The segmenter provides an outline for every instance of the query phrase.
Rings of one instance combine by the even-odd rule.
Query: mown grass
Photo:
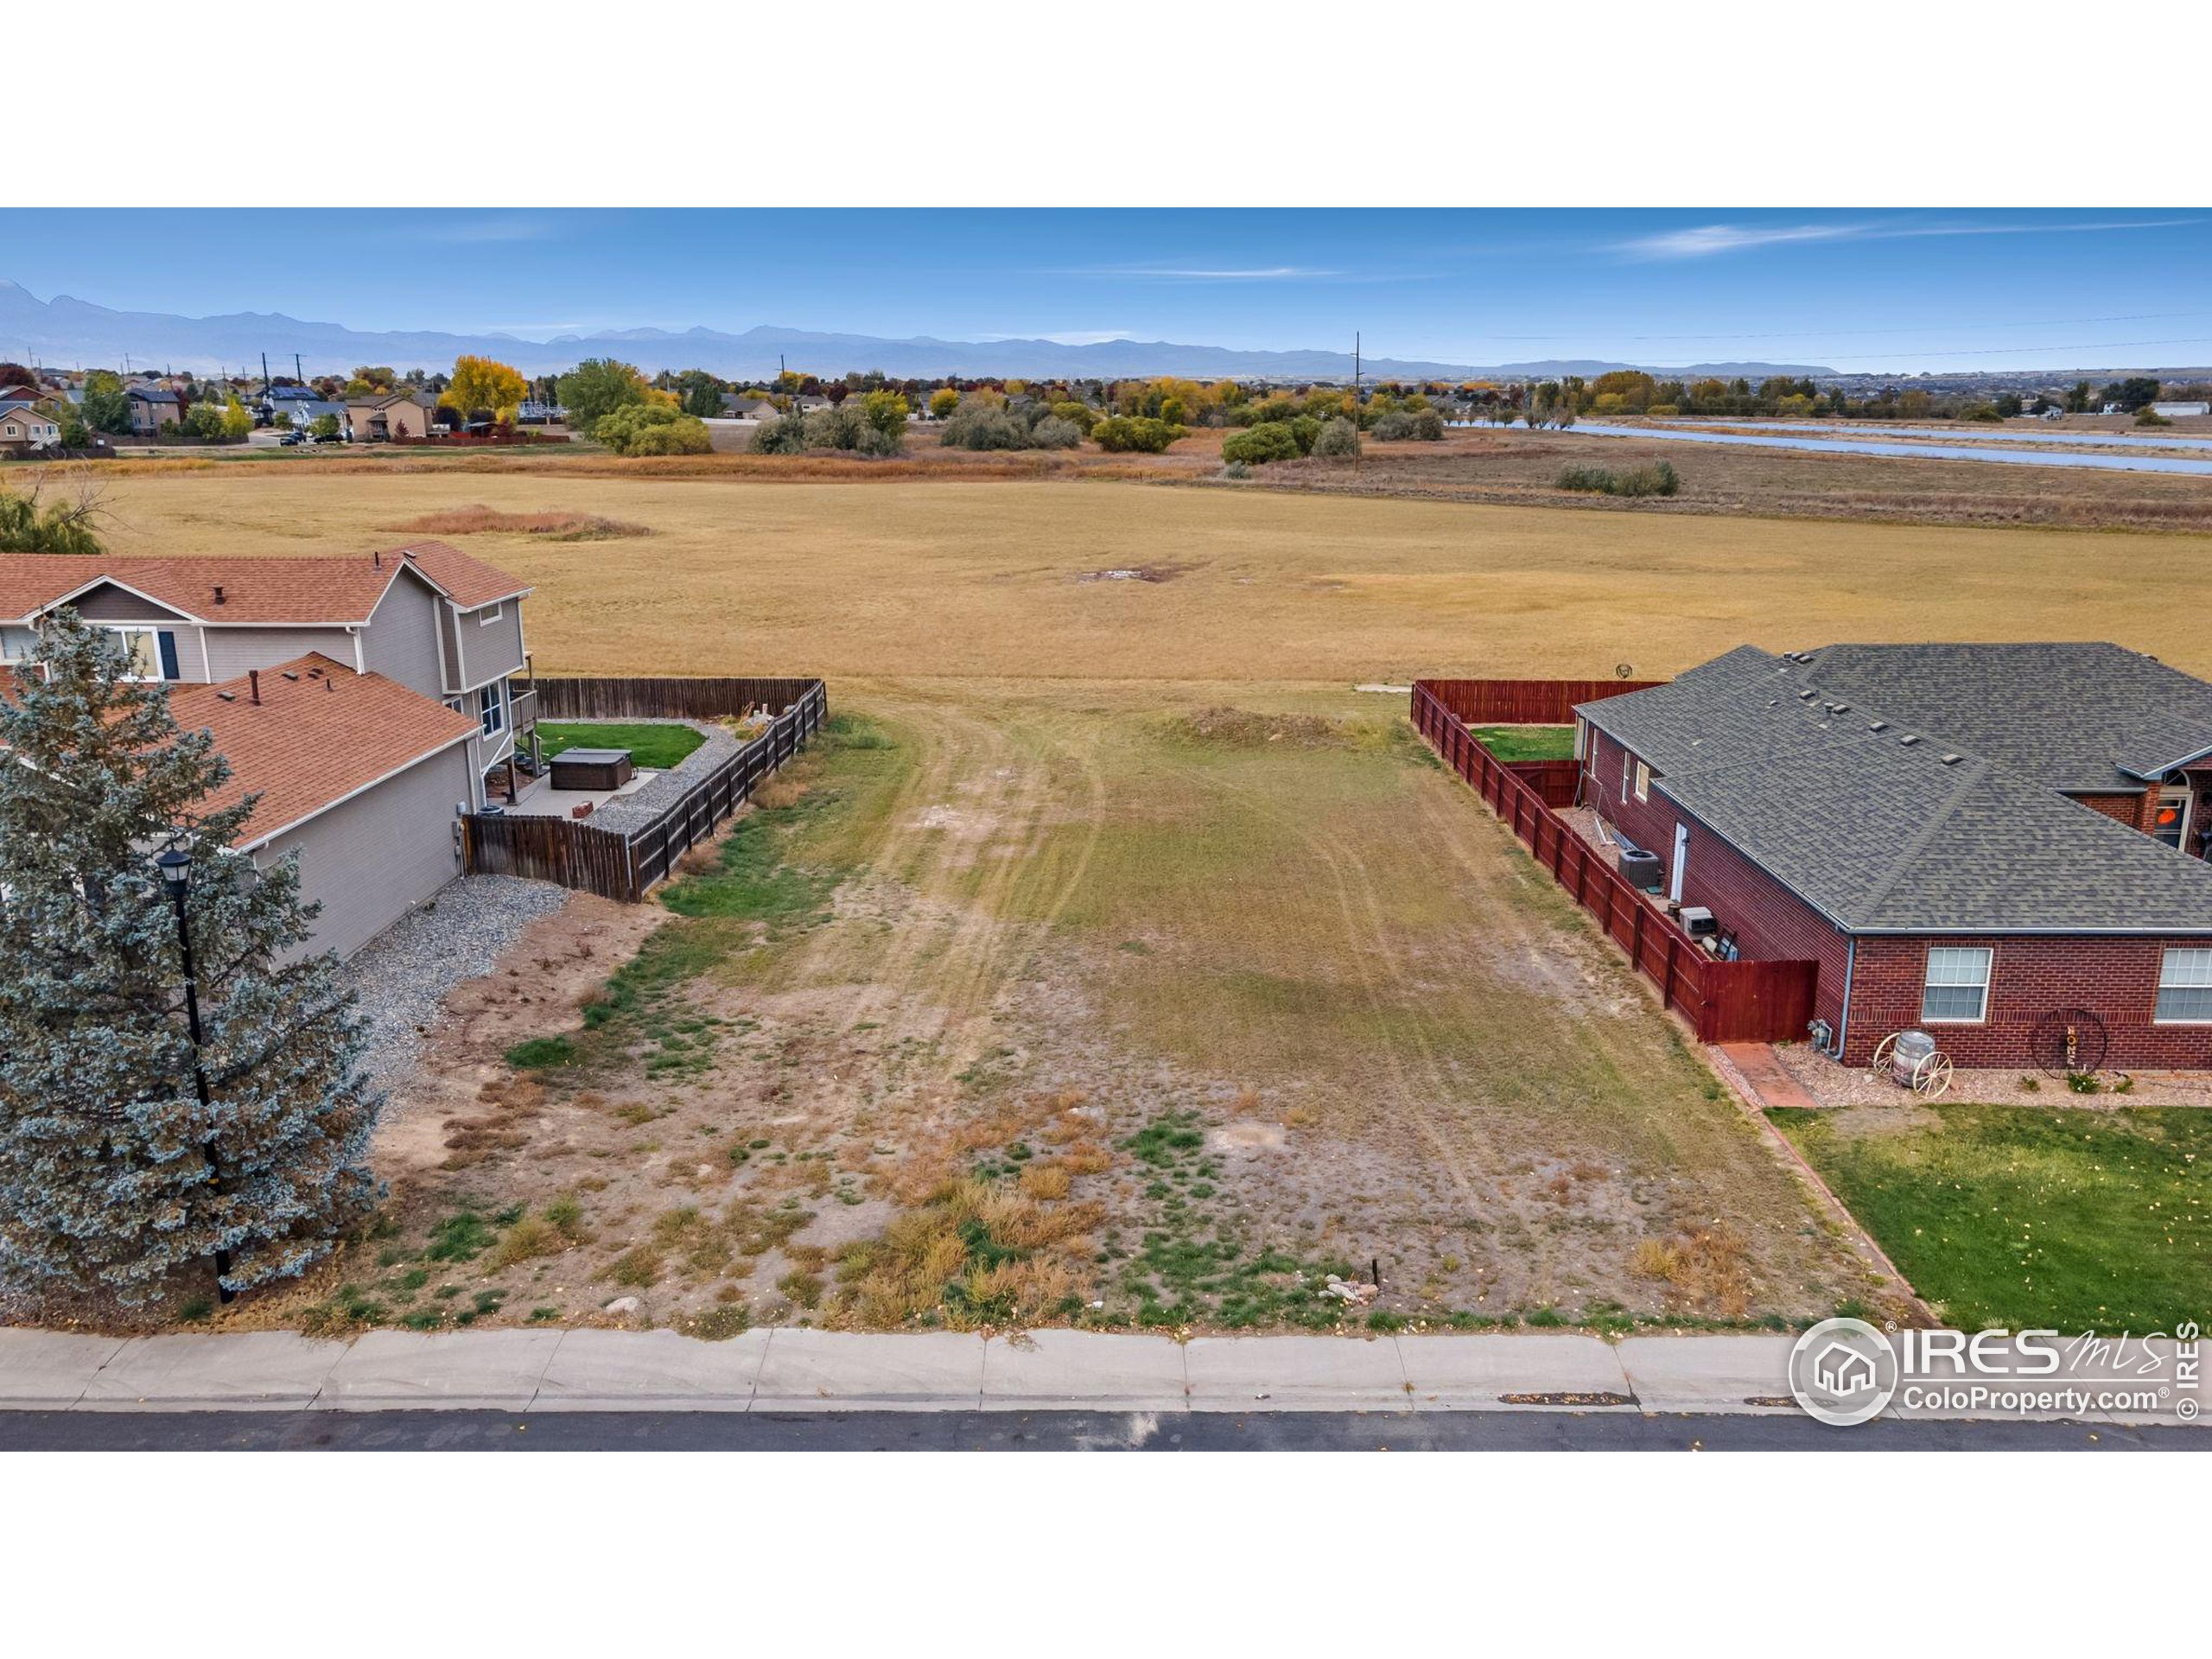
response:
[[[629,749],[636,767],[658,770],[671,767],[696,750],[706,741],[703,734],[687,725],[652,723],[590,723],[541,721],[537,728],[549,760],[572,747]]]
[[[2189,1108],[2141,1108],[2107,1112],[1984,1105],[1937,1106],[1933,1127],[1853,1133],[1847,1112],[1777,1111],[1769,1115],[1796,1141],[1921,1293],[1957,1326],[2056,1327],[2066,1332],[2171,1330],[2179,1320],[2203,1320],[2212,1303],[2212,1113]]]
[[[1471,736],[1503,761],[1572,760],[1573,756],[1574,728],[1571,726],[1494,726],[1471,728]]]

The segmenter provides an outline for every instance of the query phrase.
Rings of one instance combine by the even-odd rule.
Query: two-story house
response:
[[[514,753],[536,742],[521,607],[531,589],[512,577],[441,542],[353,556],[306,558],[0,556],[0,664],[27,659],[43,617],[63,607],[121,637],[141,677],[176,684],[170,702],[181,725],[209,730],[234,771],[233,790],[263,797],[242,850],[261,860],[298,849],[306,892],[326,905],[315,944],[349,952],[460,874],[454,816],[481,807],[493,790],[511,796]]]
[[[1890,1033],[1926,1027],[1961,1065],[2025,1067],[2094,1027],[2113,1067],[2212,1069],[2212,866],[2204,857],[2212,810],[2212,685],[2107,644],[1839,645],[1779,656],[1744,646],[1662,685],[1577,706],[1580,798],[1618,837],[1654,855],[1668,901],[1708,912],[1725,949],[1753,959],[1816,961],[1817,1039],[1845,1061],[1861,1064]]]

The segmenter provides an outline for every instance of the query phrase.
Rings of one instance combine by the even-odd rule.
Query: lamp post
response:
[[[190,938],[186,899],[192,865],[191,856],[173,843],[154,860],[175,912],[182,965],[188,1031],[193,1051],[193,1070],[197,1097],[203,1112],[210,1116],[210,1134],[203,1147],[215,1193],[221,1195],[222,1174],[213,1132],[211,1099],[201,1057],[203,1037],[197,998],[196,976]],[[214,1255],[219,1301],[228,1304],[235,1293],[224,1283],[231,1266],[228,1249],[219,1247]]]

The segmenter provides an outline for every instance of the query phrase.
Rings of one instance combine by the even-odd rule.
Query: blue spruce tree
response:
[[[315,907],[302,906],[291,861],[258,871],[232,849],[255,804],[207,805],[229,775],[207,733],[180,731],[162,685],[134,681],[118,637],[60,610],[47,622],[34,657],[0,710],[0,1274],[34,1292],[105,1295],[133,1306],[200,1285],[219,1255],[226,1292],[302,1274],[368,1211],[378,1194],[366,1160],[378,1103],[357,1069],[361,1044],[351,993],[327,953],[278,966],[280,954],[308,939]],[[187,904],[204,1041],[196,1051],[188,1031],[176,918],[152,858],[172,845],[193,861]]]

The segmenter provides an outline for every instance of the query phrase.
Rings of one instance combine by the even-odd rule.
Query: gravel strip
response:
[[[619,723],[683,725],[704,734],[703,744],[673,767],[662,771],[634,792],[616,798],[597,810],[587,822],[596,828],[625,834],[647,827],[674,802],[717,766],[745,747],[728,728],[712,722],[675,719],[625,719]]]
[[[568,890],[550,883],[506,875],[480,874],[461,877],[368,944],[346,963],[343,971],[357,990],[367,1040],[362,1064],[376,1088],[390,1091],[405,1081],[419,1058],[425,1029],[433,1024],[447,991],[463,981],[488,973],[531,920],[557,912],[571,897]]]

